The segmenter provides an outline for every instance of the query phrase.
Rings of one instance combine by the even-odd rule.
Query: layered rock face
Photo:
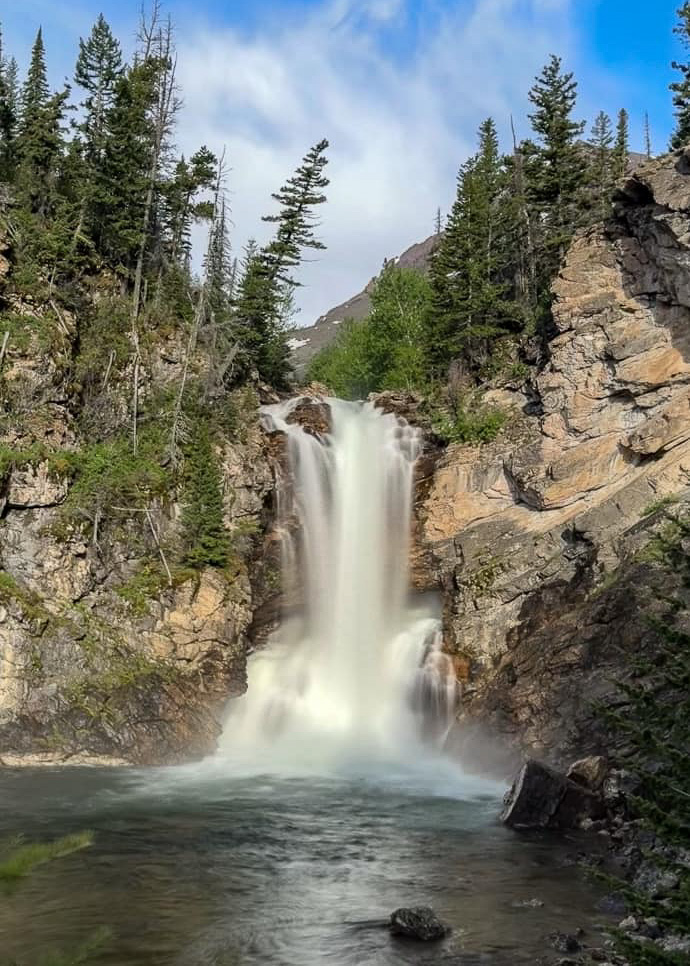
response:
[[[75,500],[69,458],[83,458],[85,446],[66,385],[74,322],[63,314],[62,353],[44,350],[33,335],[32,307],[18,302],[11,308],[27,339],[13,338],[3,359],[2,377],[4,409],[0,445],[0,762],[89,761],[168,762],[200,757],[214,748],[227,696],[244,691],[248,631],[253,615],[252,563],[274,481],[255,407],[248,407],[243,425],[218,455],[222,472],[226,523],[233,549],[231,563],[225,570],[207,568],[196,573],[177,568],[183,493],[152,498],[143,505],[110,506],[101,516],[90,492]],[[160,384],[180,373],[181,355],[173,345],[156,348],[147,373]],[[116,386],[111,397],[112,408],[127,402]]]
[[[468,680],[465,701],[466,716],[482,719],[520,743],[557,761],[598,747],[600,740],[590,702],[612,692],[608,678],[620,670],[649,634],[641,612],[649,605],[651,572],[638,554],[660,524],[660,513],[649,512],[660,500],[689,500],[690,425],[690,154],[680,153],[642,167],[619,189],[613,220],[575,241],[555,289],[554,319],[557,332],[548,345],[548,361],[532,379],[527,395],[502,392],[499,402],[513,409],[508,429],[498,441],[480,448],[451,446],[437,464],[419,513],[423,548],[434,564],[423,569],[431,588],[438,580],[444,592],[447,648],[464,659]]]

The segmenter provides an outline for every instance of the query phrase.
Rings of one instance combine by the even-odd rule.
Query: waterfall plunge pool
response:
[[[601,946],[605,917],[596,911],[597,890],[574,863],[580,841],[517,835],[497,824],[499,801],[489,787],[454,786],[449,774],[432,795],[425,776],[403,771],[383,777],[253,776],[229,778],[220,768],[190,768],[145,770],[68,768],[0,771],[0,837],[21,833],[29,839],[45,839],[88,828],[96,835],[92,848],[41,867],[0,904],[0,961],[27,966],[43,966],[49,953],[73,951],[100,927],[108,927],[112,936],[87,963],[112,966],[386,966],[441,964],[508,966],[558,962],[547,934],[585,928],[587,945]],[[392,939],[386,930],[361,924],[387,917],[396,906],[428,903],[454,927],[450,939],[428,947]],[[521,906],[534,898],[544,903],[541,907]]]

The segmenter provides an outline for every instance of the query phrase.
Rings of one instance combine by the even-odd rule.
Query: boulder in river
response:
[[[389,928],[393,935],[427,942],[440,940],[450,933],[450,927],[439,919],[431,907],[422,906],[410,908],[400,908],[391,914]]]
[[[603,803],[597,795],[545,765],[534,760],[527,760],[505,800],[501,820],[510,827],[518,829],[551,829],[560,830],[578,828],[585,819],[598,819],[603,813]]]

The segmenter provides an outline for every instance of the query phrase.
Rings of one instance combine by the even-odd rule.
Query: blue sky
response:
[[[230,183],[237,249],[252,235],[264,232],[260,219],[271,193],[291,171],[310,144],[325,135],[331,139],[330,200],[323,217],[322,234],[329,250],[303,272],[300,325],[359,289],[377,270],[383,259],[429,234],[437,205],[447,210],[453,197],[455,170],[472,149],[475,129],[485,116],[493,114],[506,141],[512,112],[520,134],[528,133],[526,91],[550,52],[560,53],[580,82],[579,116],[590,121],[600,108],[613,114],[624,105],[632,116],[633,147],[641,149],[644,112],[649,112],[655,150],[664,149],[673,123],[668,86],[672,73],[669,62],[680,53],[672,32],[678,0],[281,0],[167,0],[165,6],[178,24],[179,73],[185,99],[178,137],[179,148],[188,152],[202,142],[217,150],[225,145],[232,168]],[[132,44],[139,0],[6,0],[0,12],[6,49],[24,63],[38,24],[43,25],[51,74],[55,84],[72,71],[79,34],[85,35],[101,10],[127,46]]]

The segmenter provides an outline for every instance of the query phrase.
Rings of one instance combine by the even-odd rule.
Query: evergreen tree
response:
[[[86,159],[90,166],[98,163],[103,155],[107,113],[113,105],[117,84],[123,73],[121,47],[101,13],[87,40],[79,39],[79,53],[75,68],[75,83],[87,93],[82,105],[84,117],[77,127],[83,140]]]
[[[452,357],[463,353],[468,361],[475,363],[486,357],[487,341],[509,328],[515,320],[516,308],[509,291],[509,263],[513,255],[508,250],[507,241],[510,234],[506,167],[500,154],[494,122],[489,118],[479,129],[479,152],[467,161],[460,170],[456,198],[443,235],[432,256],[430,271],[432,302],[426,329],[427,352],[430,368],[440,375]]]
[[[0,34],[0,181],[11,181],[13,177],[15,164],[15,142],[19,117],[19,102],[17,76],[18,72],[15,58],[7,59],[4,52],[1,32]]]
[[[235,325],[241,336],[245,372],[253,371],[261,378],[276,386],[285,385],[289,368],[289,350],[286,344],[284,330],[286,317],[291,308],[293,291],[299,285],[292,272],[299,266],[304,249],[323,250],[326,246],[314,236],[318,223],[314,209],[326,201],[324,191],[329,182],[325,175],[327,140],[322,140],[309,151],[295,173],[273,197],[280,204],[280,211],[263,219],[277,225],[275,236],[264,248],[247,254],[235,305]]]
[[[563,73],[561,58],[552,56],[527,96],[535,108],[529,119],[537,139],[537,145],[529,145],[526,154],[527,196],[530,203],[538,253],[539,289],[543,303],[550,302],[550,284],[560,267],[564,255],[576,229],[582,221],[582,199],[586,176],[587,161],[580,142],[585,124],[572,118],[577,99],[577,83],[572,73]]]
[[[202,419],[197,420],[185,456],[184,478],[185,482],[185,503],[182,516],[183,537],[185,546],[184,562],[197,570],[206,566],[223,567],[228,563],[230,548],[229,536],[224,524],[223,509],[222,479],[212,438],[207,422]]]
[[[299,284],[292,278],[291,270],[299,266],[304,249],[325,250],[325,245],[315,237],[314,231],[318,223],[313,209],[327,201],[324,191],[330,182],[323,172],[328,162],[325,152],[330,144],[324,139],[311,148],[294,174],[280,190],[271,196],[280,206],[280,212],[274,215],[264,216],[263,221],[278,224],[276,234],[265,250],[265,257],[271,281],[294,287]]]
[[[620,179],[624,177],[627,171],[630,151],[629,134],[629,116],[627,110],[621,109],[618,115],[615,144],[613,151],[614,166],[613,170],[615,179]]]
[[[62,125],[69,88],[51,95],[48,85],[42,32],[40,27],[33,47],[27,79],[21,93],[21,119],[17,140],[17,150],[19,161],[18,182],[19,190],[28,210],[44,221],[48,218],[55,201],[55,184],[63,141]]]
[[[672,67],[681,74],[681,78],[670,85],[670,89],[673,95],[673,105],[675,109],[676,127],[671,139],[671,149],[679,149],[690,142],[690,64],[673,61]],[[681,44],[686,50],[690,48],[690,2],[686,2],[677,10],[678,22],[674,29],[674,33],[680,38]]]
[[[612,189],[615,178],[614,173],[614,166],[613,145],[614,139],[610,117],[603,111],[598,114],[592,127],[591,140],[593,151],[591,166],[591,176],[594,195],[594,206],[598,217],[604,218],[609,212]]]
[[[174,263],[180,261],[186,264],[191,252],[191,241],[190,237],[192,221],[213,217],[213,203],[197,199],[197,195],[202,192],[212,190],[215,184],[218,159],[209,149],[203,146],[187,162],[183,156],[175,166],[174,174],[162,188],[165,203],[164,222],[167,238],[167,248],[170,260]]]
[[[149,172],[151,167],[152,141],[149,112],[156,96],[155,85],[156,66],[143,62],[129,69],[116,83],[113,102],[105,117],[103,157],[96,169],[94,187],[89,199],[88,227],[99,252],[125,280],[131,281],[139,250],[141,225],[147,196]]]

